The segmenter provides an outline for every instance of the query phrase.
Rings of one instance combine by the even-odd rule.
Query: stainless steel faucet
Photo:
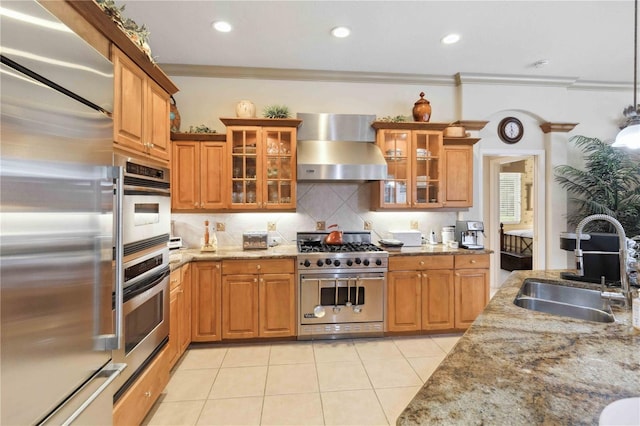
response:
[[[576,245],[575,254],[577,265],[578,275],[584,276],[584,266],[583,253],[612,254],[616,252],[609,252],[591,251],[583,252],[580,247],[581,236],[584,226],[592,221],[603,220],[613,224],[619,238],[619,262],[621,285],[622,293],[608,292],[602,291],[602,297],[613,300],[624,302],[625,309],[631,310],[631,294],[628,276],[626,270],[627,251],[626,236],[625,232],[619,221],[609,215],[601,214],[597,214],[586,217],[580,221],[576,229]]]

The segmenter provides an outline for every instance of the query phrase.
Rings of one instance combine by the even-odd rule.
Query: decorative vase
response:
[[[170,128],[171,132],[179,132],[180,130],[181,119],[175,100],[172,95],[170,98]]]
[[[254,118],[256,110],[254,105],[251,101],[247,100],[240,100],[236,106],[236,113],[237,117],[242,118]]]
[[[415,102],[413,109],[413,117],[414,121],[419,122],[429,122],[431,114],[431,108],[430,104],[428,100],[424,99],[425,93],[421,91],[419,100]]]

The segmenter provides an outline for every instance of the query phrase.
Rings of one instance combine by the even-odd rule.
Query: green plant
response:
[[[216,133],[217,131],[208,127],[208,126],[202,124],[194,127],[190,125],[189,129],[189,133]]]
[[[573,204],[573,208],[567,216],[568,223],[575,226],[585,217],[594,214],[607,214],[617,219],[622,224],[627,236],[640,235],[640,156],[631,152],[617,149],[598,139],[581,136],[575,136],[570,139],[585,155],[585,171],[568,165],[562,165],[555,168],[555,179],[570,195],[569,199]],[[614,232],[614,228],[605,221],[594,221],[587,225],[585,231],[596,232]]]
[[[264,108],[263,113],[264,118],[289,118],[290,114],[288,107],[283,105],[269,105]]]
[[[397,123],[400,122],[405,122],[409,121],[409,117],[401,115],[396,115],[398,116],[386,116],[378,119],[378,121],[385,122]]]

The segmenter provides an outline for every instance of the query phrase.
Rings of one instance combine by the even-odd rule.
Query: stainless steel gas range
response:
[[[386,276],[388,263],[388,253],[372,243],[370,232],[343,232],[343,244],[325,244],[324,239],[330,232],[309,232],[297,234],[298,253],[297,262],[299,292],[298,303],[298,340],[347,338],[354,337],[375,337],[384,335],[384,328]]]

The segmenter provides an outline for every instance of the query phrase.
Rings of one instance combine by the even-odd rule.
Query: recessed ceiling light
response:
[[[228,22],[222,21],[217,21],[213,22],[212,27],[216,30],[220,32],[229,32],[232,30],[232,26]]]
[[[335,37],[340,38],[344,38],[349,36],[350,34],[350,30],[349,28],[340,26],[341,27],[336,27],[331,30],[331,34]]]
[[[441,43],[446,44],[452,44],[456,43],[460,40],[460,36],[461,35],[452,33],[445,36],[441,39]]]

